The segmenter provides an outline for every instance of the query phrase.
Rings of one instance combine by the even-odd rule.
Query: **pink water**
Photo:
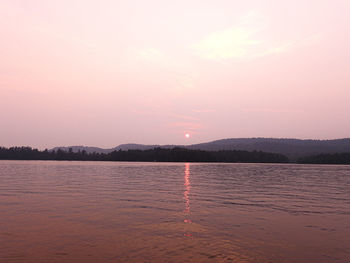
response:
[[[52,263],[77,262],[265,262],[293,262],[297,263],[350,262],[350,166],[285,165],[265,164],[217,164],[86,162],[26,161],[0,161],[0,262]]]

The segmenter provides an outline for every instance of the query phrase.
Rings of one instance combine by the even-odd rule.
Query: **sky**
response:
[[[270,0],[149,0],[145,1],[91,0],[0,0],[0,145],[5,147],[26,145],[42,149],[57,146],[84,145],[108,148],[124,143],[163,144],[191,144],[225,138],[260,137],[328,139],[350,137],[350,21],[349,16],[350,0],[296,0],[292,1]]]

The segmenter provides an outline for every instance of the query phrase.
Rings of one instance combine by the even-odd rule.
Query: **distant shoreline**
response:
[[[149,162],[226,162],[230,163],[235,162],[252,163],[250,162],[261,163],[288,163],[289,161],[287,157],[281,154],[269,153],[258,151],[249,152],[247,151],[213,151],[191,150],[177,147],[170,149],[156,148],[148,150],[140,150],[114,151],[110,153],[87,153],[86,150],[75,152],[71,149],[65,151],[60,149],[51,151],[46,150],[42,151],[28,147],[13,147],[11,148],[0,148],[0,159],[25,160],[60,160],[99,161],[126,161]]]
[[[30,159],[0,159],[0,162],[5,161],[30,161],[37,162],[35,161],[50,162],[50,161],[57,162],[87,162],[116,163],[142,163],[153,164],[151,163],[158,164],[184,164],[188,163],[193,164],[251,164],[282,165],[311,165],[332,166],[349,166],[350,164],[345,164],[337,163],[339,164],[325,163],[298,163],[294,162],[282,163],[276,163],[270,162],[272,163],[252,162],[202,162],[180,161],[169,161],[165,162],[161,161],[116,161],[94,160],[52,160]]]
[[[70,148],[66,151],[60,149],[51,151],[46,150],[42,151],[28,147],[12,147],[10,148],[0,147],[0,160],[15,160],[56,161],[104,161],[111,162],[115,161],[124,162],[153,162],[163,163],[167,162],[174,163],[183,163],[187,162],[198,163],[264,163],[289,164],[319,164],[342,165],[350,165],[350,153],[319,154],[301,157],[294,161],[290,160],[287,156],[277,153],[258,151],[226,150],[212,151],[194,150],[177,147],[169,149],[161,148],[156,148],[145,150],[120,150],[107,153],[88,153],[85,151],[72,152],[74,151]]]

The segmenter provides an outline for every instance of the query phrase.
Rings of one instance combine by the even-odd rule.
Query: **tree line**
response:
[[[46,149],[42,151],[28,147],[12,147],[10,148],[0,147],[0,159],[7,160],[69,160],[92,161],[122,161],[159,162],[225,162],[232,163],[236,162],[249,163],[285,163],[289,162],[288,158],[282,154],[270,153],[259,151],[248,152],[250,151],[232,150],[212,151],[192,150],[178,147],[169,149],[161,148],[157,148],[146,150],[120,150],[107,153],[89,153],[84,150],[75,152],[70,148],[66,151],[60,149],[51,151]]]
[[[298,163],[307,164],[350,164],[350,153],[335,153],[333,154],[321,154],[299,158]]]

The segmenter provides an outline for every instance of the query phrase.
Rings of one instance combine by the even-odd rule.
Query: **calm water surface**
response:
[[[135,163],[28,161],[0,161],[0,262],[52,263],[79,262],[249,262],[282,262],[311,263],[333,262],[350,263],[350,166],[285,165],[269,164],[203,164]]]

